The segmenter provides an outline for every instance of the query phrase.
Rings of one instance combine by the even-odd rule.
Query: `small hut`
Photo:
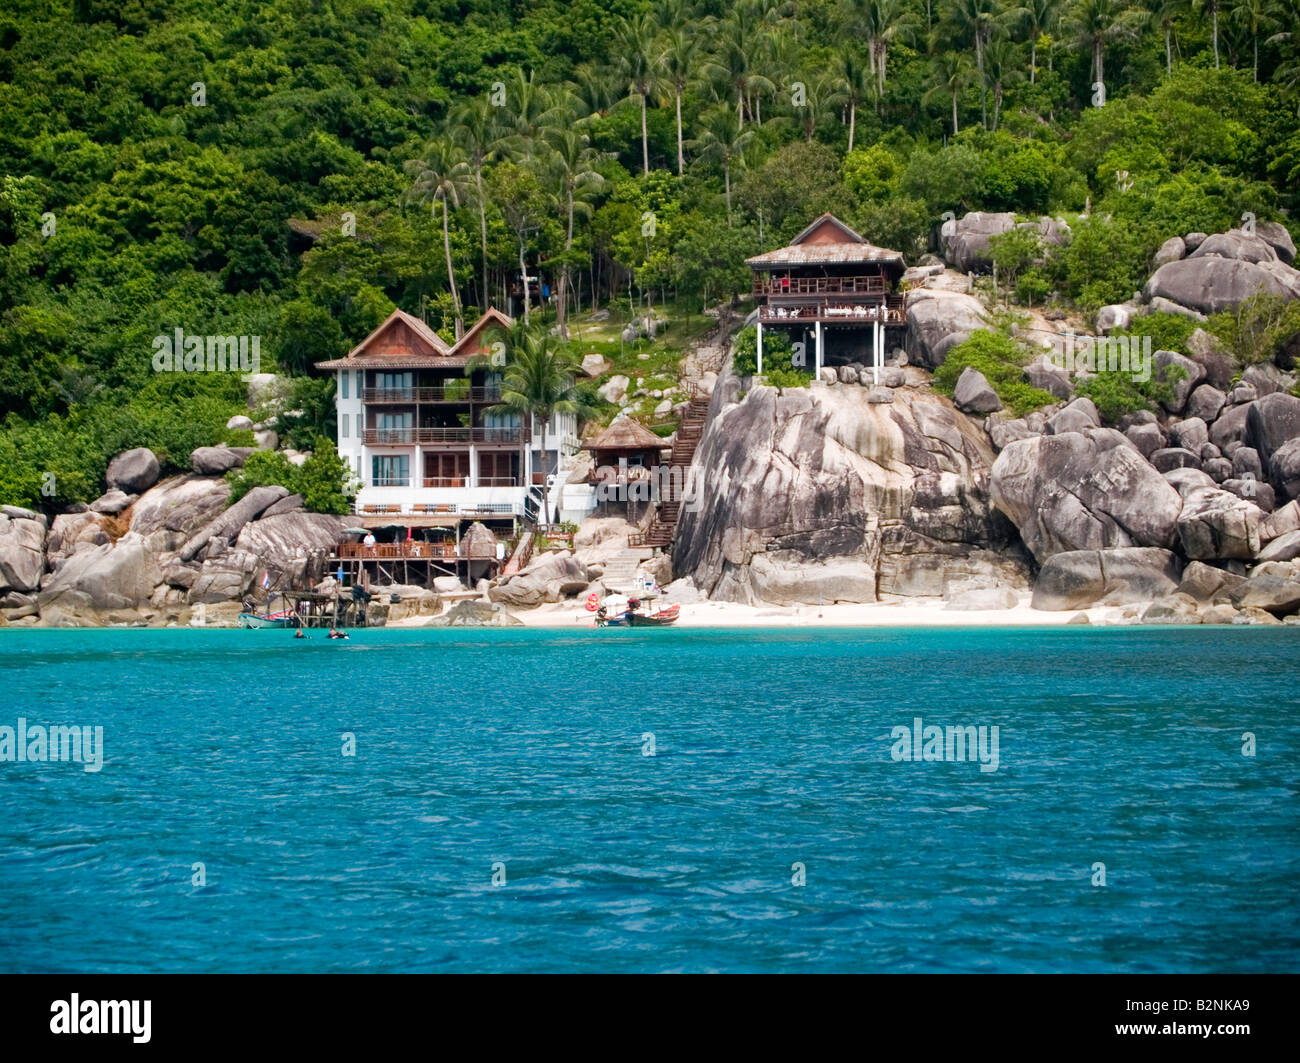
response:
[[[652,469],[661,463],[665,442],[638,422],[624,415],[584,445],[592,456],[596,479],[601,468],[619,469],[626,468],[631,476],[635,477],[634,469]]]

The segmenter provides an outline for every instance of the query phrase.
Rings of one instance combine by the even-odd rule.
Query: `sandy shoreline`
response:
[[[905,627],[992,627],[1065,626],[1079,611],[1051,612],[1031,609],[1027,602],[1008,610],[945,610],[943,601],[928,602],[885,602],[865,604],[807,605],[786,607],[705,601],[683,605],[676,628]],[[580,602],[569,601],[513,612],[525,626],[555,628],[591,627],[594,617]],[[1093,623],[1118,622],[1120,610],[1114,607],[1083,610]]]

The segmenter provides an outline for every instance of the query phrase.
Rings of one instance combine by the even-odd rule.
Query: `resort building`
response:
[[[785,247],[746,260],[753,273],[752,291],[758,307],[756,322],[759,373],[763,372],[763,335],[774,327],[787,334],[819,376],[822,366],[859,363],[872,365],[877,379],[887,351],[901,340],[906,321],[902,295],[895,290],[906,266],[901,252],[875,247],[829,212],[816,219]]]
[[[485,520],[496,530],[511,529],[518,518],[548,524],[556,515],[563,472],[578,448],[578,425],[573,414],[556,414],[547,426],[543,451],[541,425],[533,418],[493,409],[500,401],[504,364],[494,357],[494,326],[509,327],[512,319],[491,308],[454,344],[448,344],[423,321],[398,309],[345,357],[316,364],[318,369],[335,374],[339,452],[360,482],[354,510],[367,527],[389,523],[409,527],[454,526],[458,532],[463,521]]]

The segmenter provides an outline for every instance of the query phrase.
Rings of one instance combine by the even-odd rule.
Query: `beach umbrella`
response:
[[[342,529],[342,534],[357,535],[364,535],[368,530],[364,528],[355,527],[351,528]]]

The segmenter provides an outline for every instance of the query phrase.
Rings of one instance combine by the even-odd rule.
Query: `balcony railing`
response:
[[[397,516],[405,514],[420,515],[447,515],[505,517],[514,515],[523,508],[513,503],[495,503],[467,502],[465,503],[415,503],[408,505],[397,503],[370,503],[359,506],[353,505],[353,511],[356,515],[371,516]]]
[[[888,303],[871,305],[808,305],[788,307],[767,305],[759,307],[759,321],[766,323],[783,323],[803,321],[816,321],[854,323],[868,325],[878,321],[887,325],[906,325],[906,315],[901,300],[895,303],[892,298]]]
[[[496,559],[498,555],[494,544],[473,545],[463,544],[459,551],[455,543],[412,542],[379,543],[367,548],[363,543],[341,543],[337,549],[337,556],[342,559]]]
[[[364,388],[362,394],[363,402],[373,404],[427,404],[450,403],[495,403],[500,401],[501,393],[500,388],[486,387],[434,387],[385,388]]]
[[[457,477],[426,477],[423,481],[424,488],[463,488],[471,486],[482,487],[517,487],[517,480],[513,477],[479,477],[475,483],[471,485],[467,476]]]
[[[752,294],[756,296],[784,296],[840,294],[883,295],[886,291],[885,277],[877,275],[841,277],[791,277],[761,274],[755,274],[753,279]]]
[[[527,440],[526,430],[521,427],[478,427],[474,428],[365,428],[362,434],[363,444],[370,445],[453,444],[498,444],[517,445]]]

